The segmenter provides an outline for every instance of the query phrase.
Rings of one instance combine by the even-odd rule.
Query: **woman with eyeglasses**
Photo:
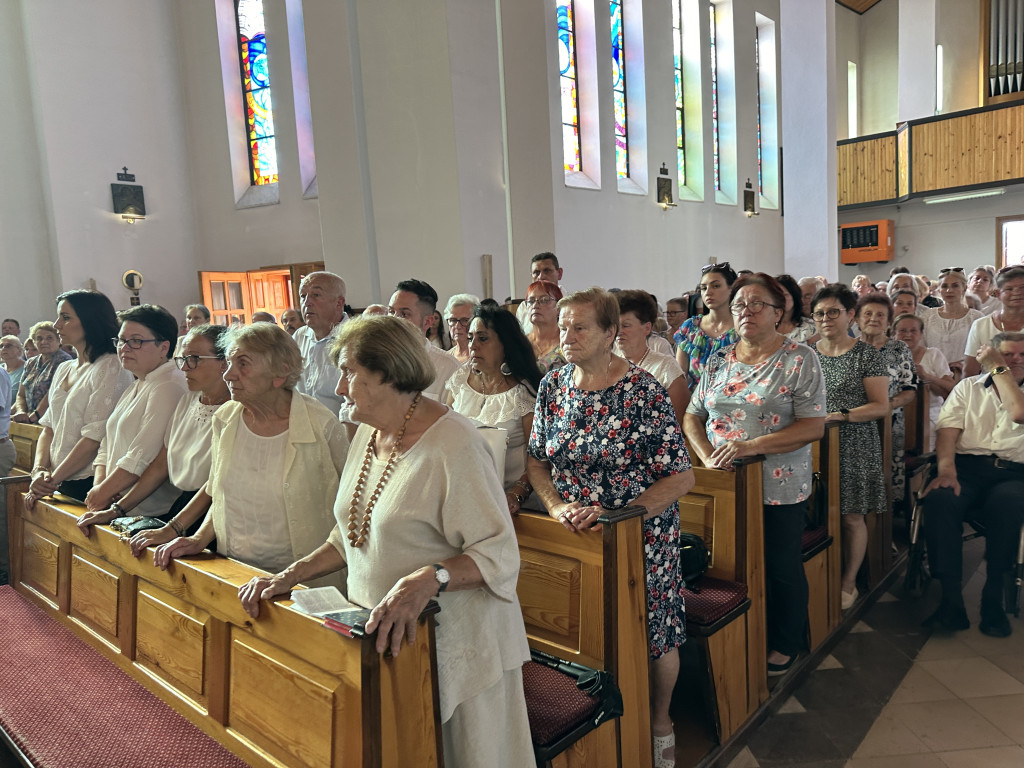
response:
[[[23,344],[17,336],[12,335],[0,336],[0,366],[9,376],[11,393],[10,401],[3,406],[8,409],[14,405],[21,379],[25,369],[26,363]]]
[[[715,352],[734,343],[738,340],[729,306],[729,299],[731,288],[738,276],[727,261],[703,267],[699,287],[700,296],[707,312],[702,315],[691,317],[684,321],[674,336],[676,347],[676,359],[681,369],[687,374],[690,391],[697,385],[707,359]]]
[[[556,307],[557,303],[562,297],[562,292],[557,284],[543,280],[534,281],[528,288],[526,303],[529,309],[527,314],[530,325],[528,336],[533,348],[541,374],[564,366],[566,362],[559,346],[558,311]]]
[[[785,311],[785,289],[770,275],[759,273],[739,279],[733,287],[729,309],[736,319],[739,342],[711,355],[682,423],[687,442],[706,467],[730,471],[736,459],[764,454],[762,489],[764,517],[768,637],[768,675],[774,676],[786,673],[804,647],[808,599],[808,587],[802,563],[801,541],[812,484],[812,443],[824,434],[826,398],[821,368],[810,348],[781,334],[777,329]]]
[[[944,305],[936,308],[927,308],[920,313],[924,325],[925,345],[939,349],[945,357],[955,376],[960,377],[963,372],[965,344],[973,322],[982,317],[983,313],[968,306],[965,301],[967,281],[963,268],[957,267],[940,270],[939,291]]]
[[[996,334],[1003,332],[1024,331],[1024,266],[1018,264],[1005,267],[998,271],[995,278],[998,296],[1001,306],[996,312],[977,319],[971,326],[964,349],[964,377],[977,375],[982,371],[977,359],[977,353],[983,345],[989,345]]]
[[[533,490],[526,471],[527,452],[526,447],[532,426],[537,392],[541,376],[532,348],[513,314],[498,307],[478,306],[473,309],[471,324],[468,329],[469,365],[461,366],[450,378],[447,385],[449,395],[447,404],[460,414],[479,424],[506,430],[508,437],[503,476],[506,503],[511,514],[516,515]]]
[[[473,314],[474,308],[480,304],[479,297],[466,293],[453,295],[448,301],[443,314],[452,340],[452,346],[449,353],[461,363],[466,363],[470,357],[468,342],[468,330]]]
[[[38,441],[30,488],[24,499],[26,508],[31,509],[37,499],[59,492],[82,501],[93,484],[93,462],[104,434],[107,420],[122,394],[132,382],[132,375],[120,365],[112,338],[117,334],[119,325],[113,306],[106,296],[96,291],[74,290],[57,296],[57,318],[54,323],[61,345],[73,347],[77,355],[76,359],[68,360],[57,367],[49,391],[49,408],[38,422],[44,429]]]
[[[889,414],[889,375],[880,352],[871,345],[848,335],[857,302],[856,294],[844,285],[835,283],[820,290],[812,300],[812,314],[821,338],[812,346],[817,351],[826,386],[827,413],[826,423],[839,422],[841,456],[839,494],[843,528],[844,568],[841,584],[841,605],[844,610],[852,606],[857,598],[856,579],[867,550],[867,529],[864,515],[884,512],[887,502],[883,471],[881,441],[875,421]]]
[[[184,378],[171,358],[178,331],[178,321],[164,308],[154,305],[143,304],[118,313],[121,324],[117,337],[113,339],[122,367],[136,378],[122,395],[107,421],[104,435],[93,463],[94,485],[84,499],[89,511],[106,510],[132,488],[163,448],[163,437],[178,402],[187,389]],[[166,481],[137,505],[136,514],[153,516],[164,513],[179,493]]]
[[[133,551],[137,556],[149,545],[166,542],[197,526],[197,521],[209,506],[208,498],[195,505],[189,504],[208,479],[211,462],[212,416],[231,397],[222,376],[227,367],[218,344],[227,327],[214,325],[198,325],[189,330],[181,341],[181,355],[174,358],[175,364],[184,374],[188,390],[179,400],[163,436],[163,447],[131,490],[105,510],[87,512],[76,522],[86,536],[90,535],[92,525],[107,523],[117,517],[136,513],[138,505],[168,481],[179,493],[169,508],[151,516],[170,521],[161,529],[148,530],[135,535],[131,543]]]
[[[17,394],[16,404],[12,412],[12,421],[37,424],[49,406],[49,390],[58,365],[73,358],[61,349],[57,332],[52,323],[44,321],[31,326],[28,339],[36,341],[38,354],[28,360]]]

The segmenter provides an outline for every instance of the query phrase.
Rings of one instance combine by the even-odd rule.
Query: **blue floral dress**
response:
[[[689,356],[689,370],[684,372],[688,375],[689,388],[692,392],[700,379],[706,363],[710,356],[714,353],[737,342],[739,338],[734,328],[717,337],[710,337],[702,329],[700,323],[701,316],[687,318],[673,337],[677,349],[681,348]]]
[[[614,509],[627,506],[659,479],[690,470],[691,464],[682,434],[666,390],[648,373],[633,365],[624,377],[607,389],[596,391],[578,389],[573,379],[573,363],[547,373],[540,384],[529,448],[531,457],[551,463],[553,484],[563,500]],[[645,521],[649,638],[650,654],[653,659],[682,644],[685,639],[683,583],[679,572],[679,541],[678,504],[673,503],[661,514]]]

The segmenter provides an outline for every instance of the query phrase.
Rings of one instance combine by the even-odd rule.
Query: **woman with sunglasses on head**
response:
[[[88,537],[92,525],[108,523],[115,518],[133,514],[140,503],[168,481],[179,493],[169,508],[151,516],[170,521],[163,528],[144,531],[135,535],[131,543],[133,553],[139,555],[147,546],[166,542],[197,527],[199,518],[209,508],[209,497],[201,498],[194,504],[190,503],[207,481],[211,464],[212,418],[217,409],[231,398],[222,376],[227,367],[219,343],[227,327],[203,324],[190,329],[182,339],[180,346],[181,355],[174,358],[175,364],[184,374],[188,390],[179,401],[163,435],[163,447],[129,492],[105,510],[87,512],[79,518],[78,525]]]
[[[159,306],[143,304],[118,313],[121,328],[114,342],[122,367],[136,378],[135,382],[124,392],[107,421],[104,435],[93,464],[95,483],[84,500],[89,511],[106,510],[132,488],[163,448],[163,437],[174,410],[187,388],[184,377],[170,358],[177,338],[178,322],[168,311]],[[157,515],[165,512],[179,494],[166,480],[135,508],[136,515]]]
[[[562,298],[562,292],[557,284],[543,280],[537,280],[528,287],[526,303],[528,307],[527,315],[530,323],[530,330],[527,336],[533,346],[538,365],[542,374],[564,366],[566,361],[561,352],[559,335],[557,302]]]
[[[106,296],[96,291],[72,290],[57,296],[57,318],[54,323],[61,345],[73,347],[78,357],[60,364],[55,371],[48,394],[49,407],[40,420],[43,431],[38,441],[30,488],[24,499],[26,508],[31,509],[36,500],[59,491],[82,501],[93,484],[93,461],[105,432],[106,422],[121,395],[132,382],[132,375],[120,365],[112,338],[118,333],[118,320],[112,304]]]
[[[728,262],[707,265],[702,268],[699,289],[700,296],[707,311],[704,315],[692,317],[683,322],[673,338],[676,344],[676,358],[680,367],[688,376],[689,387],[691,391],[695,388],[710,354],[737,342],[738,337],[734,328],[734,320],[729,308],[729,298],[732,285],[737,280],[737,275]]]
[[[819,291],[812,300],[812,315],[821,337],[813,346],[818,354],[826,385],[827,412],[826,423],[840,422],[840,481],[839,494],[843,528],[844,568],[841,583],[841,605],[844,610],[852,606],[857,598],[856,579],[866,553],[867,537],[865,514],[884,512],[887,502],[883,471],[881,442],[875,421],[889,414],[889,375],[881,355],[873,346],[848,335],[857,302],[857,296],[843,284],[835,283]]]
[[[945,357],[955,376],[959,379],[963,372],[965,346],[972,324],[984,314],[967,306],[965,299],[967,281],[963,267],[941,269],[939,279],[939,290],[943,303],[941,307],[925,309],[919,313],[924,324],[925,346],[939,349]]]

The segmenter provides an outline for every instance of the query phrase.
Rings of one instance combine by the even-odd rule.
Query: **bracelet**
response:
[[[168,520],[168,525],[176,532],[179,537],[184,537],[185,533],[183,529],[180,525],[176,523],[175,519]]]
[[[122,507],[115,501],[110,504],[110,508],[116,511],[120,516],[124,516],[126,514]]]

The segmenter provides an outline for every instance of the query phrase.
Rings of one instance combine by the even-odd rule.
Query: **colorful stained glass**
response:
[[[278,182],[277,154],[275,141],[269,67],[263,8],[263,0],[236,0],[236,19],[238,32],[242,82],[249,147],[249,154],[252,184],[260,185]]]
[[[682,41],[682,0],[673,0],[672,4],[675,98],[676,133],[678,182],[680,186],[686,185],[685,160],[685,125],[682,64],[683,60]]]
[[[609,0],[612,59],[612,79],[614,111],[614,130],[616,150],[616,163],[618,178],[629,178],[628,132],[624,34],[623,9],[623,0]]]
[[[712,116],[714,186],[716,190],[721,190],[720,159],[719,128],[719,110],[717,68],[717,50],[716,39],[717,35],[716,22],[716,9],[713,2],[710,6],[710,49]]]
[[[561,96],[561,120],[562,124],[564,169],[567,172],[582,172],[582,162],[579,131],[580,125],[577,77],[575,22],[573,0],[556,0],[556,18],[560,69],[559,80]]]
[[[761,105],[761,83],[759,41],[760,36],[755,28],[755,67],[757,90],[756,137],[758,188],[759,194],[763,194],[762,144],[762,133],[761,128],[762,124]]]

